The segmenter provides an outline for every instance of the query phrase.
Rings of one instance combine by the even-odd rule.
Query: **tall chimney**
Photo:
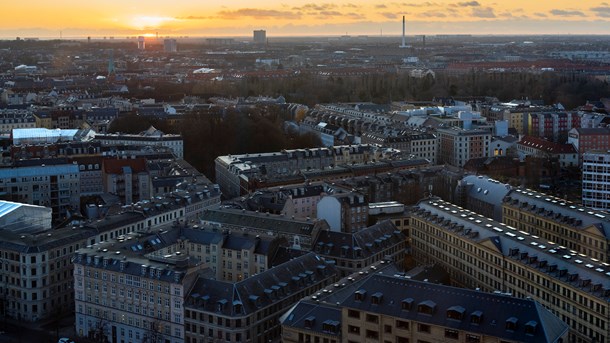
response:
[[[403,48],[407,47],[406,46],[405,32],[406,28],[405,17],[403,14],[402,23],[402,43],[400,47]]]

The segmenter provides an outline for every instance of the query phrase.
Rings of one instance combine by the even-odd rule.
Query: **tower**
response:
[[[114,56],[112,48],[109,52],[108,70],[107,70],[109,76],[114,74],[115,72],[114,60],[113,56],[113,54]]]
[[[267,40],[266,35],[266,31],[264,30],[254,30],[253,33],[253,40],[255,44],[265,44]]]
[[[400,46],[400,48],[405,48],[407,47],[406,44],[405,32],[406,28],[405,16],[403,14],[402,23],[402,43]]]
[[[138,39],[138,50],[145,50],[145,37],[143,36],[139,36]]]

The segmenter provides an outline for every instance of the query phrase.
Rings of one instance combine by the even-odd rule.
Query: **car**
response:
[[[58,341],[58,343],[75,343],[74,341],[69,338],[67,338],[63,337],[65,338],[60,338]]]

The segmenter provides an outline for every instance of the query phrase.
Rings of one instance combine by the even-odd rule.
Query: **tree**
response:
[[[147,330],[144,334],[142,339],[142,343],[159,343],[163,342],[164,338],[163,332],[164,328],[162,323],[156,320],[151,322],[147,328]]]

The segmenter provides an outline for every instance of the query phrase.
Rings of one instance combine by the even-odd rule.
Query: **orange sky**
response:
[[[340,2],[320,2],[287,0],[278,2],[267,0],[229,0],[222,2],[194,0],[85,0],[36,0],[16,1],[8,0],[3,5],[0,23],[0,37],[28,36],[57,37],[62,30],[64,37],[135,35],[156,32],[164,36],[179,35],[204,36],[250,36],[253,29],[266,29],[269,36],[304,35],[377,34],[398,35],[401,31],[400,17],[406,15],[408,23],[407,34],[466,33],[481,34],[574,33],[610,34],[610,3],[597,1],[533,0],[472,0],[438,0],[422,1],[408,0],[392,2],[380,1],[344,0]]]

